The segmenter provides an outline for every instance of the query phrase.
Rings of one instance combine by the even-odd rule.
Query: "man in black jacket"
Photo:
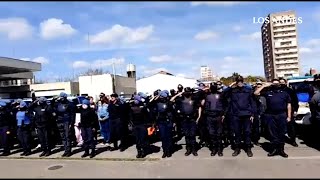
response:
[[[65,153],[61,156],[65,157],[69,157],[72,155],[71,151],[72,147],[71,142],[72,137],[70,137],[71,132],[70,134],[71,128],[75,122],[75,112],[76,108],[75,108],[74,104],[67,99],[67,94],[63,92],[61,93],[60,94],[60,98],[58,103],[56,104],[55,111],[54,111],[57,117],[57,124],[60,134],[60,136],[63,142]]]
[[[240,153],[240,145],[242,137],[242,127],[244,134],[244,141],[246,148],[246,152],[249,158],[253,156],[251,149],[251,125],[253,121],[254,117],[255,108],[255,103],[254,103],[252,90],[244,85],[244,80],[242,76],[237,76],[236,81],[227,90],[227,95],[230,99],[230,111],[232,118],[232,125],[235,136],[234,146],[235,148],[234,152],[231,156],[238,156]],[[237,85],[234,87],[232,86]]]
[[[298,98],[296,93],[292,88],[288,87],[287,82],[285,79],[281,78],[279,80],[282,88],[284,91],[288,93],[291,99],[292,114],[291,116],[292,120],[287,123],[287,132],[290,139],[290,143],[295,147],[298,147],[298,145],[296,142],[296,138],[295,123],[296,125],[294,118],[294,114],[298,111],[299,107],[299,103]]]
[[[83,158],[89,156],[89,150],[91,149],[90,159],[91,157],[92,159],[95,155],[95,146],[94,135],[95,127],[96,127],[98,123],[97,116],[94,109],[90,107],[90,101],[86,99],[84,99],[82,105],[81,104],[80,115],[81,119],[79,125],[79,126],[81,129],[81,134],[83,141],[83,147],[85,152],[81,157]]]
[[[111,149],[112,151],[117,150],[119,149],[118,142],[121,138],[122,134],[121,135],[122,125],[121,118],[123,117],[122,113],[123,107],[121,103],[120,101],[119,103],[118,95],[114,93],[114,94],[111,95],[111,99],[108,107],[110,126],[110,143],[113,143],[114,145],[115,146]],[[122,145],[122,142],[121,143]]]
[[[149,113],[149,109],[143,104],[141,96],[135,95],[132,103],[131,103],[129,115],[130,119],[133,125],[133,130],[136,140],[136,146],[137,152],[138,152],[136,157],[139,158],[144,158],[146,154],[146,150],[148,145],[147,140],[147,134],[148,136],[147,128],[147,124],[149,119],[150,121]]]
[[[49,137],[51,132],[50,125],[53,123],[49,121],[51,121],[53,116],[53,110],[50,105],[47,104],[47,99],[43,97],[40,97],[39,99],[31,103],[29,107],[30,111],[31,111],[35,112],[34,123],[35,124],[38,131],[38,136],[41,146],[43,152],[40,155],[40,157],[45,156],[50,156],[51,152],[51,147],[52,145],[50,141],[52,139]]]

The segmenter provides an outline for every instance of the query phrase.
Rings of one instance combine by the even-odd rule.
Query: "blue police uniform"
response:
[[[135,137],[136,141],[137,156],[135,157],[139,158],[143,158],[146,154],[146,151],[148,146],[147,137],[148,136],[147,127],[148,120],[150,119],[149,114],[149,109],[143,104],[142,99],[139,95],[135,95],[137,96],[134,96],[134,101],[132,104],[131,103],[129,116],[133,126],[133,133]]]
[[[279,89],[272,89],[265,91],[260,94],[266,98],[266,109],[264,117],[267,125],[272,144],[274,149],[278,152],[283,152],[285,143],[285,136],[287,123],[287,119],[288,115],[287,114],[288,110],[287,107],[290,102],[291,104],[291,99],[289,94],[283,90]],[[275,154],[276,152],[274,151],[275,152],[271,154]]]
[[[194,156],[197,156],[197,149],[196,144],[197,146],[196,137],[197,125],[196,121],[198,113],[197,115],[197,113],[198,107],[194,99],[191,98],[191,95],[189,99],[185,97],[181,104],[181,113],[183,118],[182,125],[182,129],[185,136],[186,146],[186,150],[188,151],[184,154],[187,156],[193,153]]]
[[[222,117],[224,113],[223,103],[221,98],[222,98],[221,94],[215,93],[214,94],[210,94],[206,97],[205,102],[204,112],[205,112],[210,138],[210,147],[212,154],[210,155],[214,156],[217,152],[219,152],[219,156],[222,156],[222,132],[223,130]]]
[[[167,99],[168,97],[167,93],[166,93],[162,91],[159,95],[160,95],[160,99],[155,105],[157,117],[156,116],[157,122],[157,124],[159,128],[162,144],[163,151],[164,153],[162,157],[164,158],[167,157],[171,157],[172,152],[173,140],[172,134],[173,126],[173,113],[172,115],[173,108],[173,104]]]
[[[83,102],[82,104],[87,106],[87,108],[85,109],[81,108],[80,111],[80,121],[79,126],[81,129],[81,134],[83,141],[83,148],[85,151],[85,152],[82,156],[83,158],[89,155],[89,150],[91,149],[90,159],[91,157],[92,159],[95,155],[95,148],[94,133],[93,128],[95,128],[97,126],[98,122],[97,117],[95,113],[95,110],[90,107],[90,101],[88,100],[83,100]]]
[[[39,157],[45,156],[49,156],[51,153],[51,146],[54,143],[50,143],[51,126],[50,128],[52,117],[53,109],[47,103],[47,99],[43,97],[39,98],[39,101],[35,101],[35,102],[39,102],[39,106],[38,104],[33,102],[30,106],[29,109],[33,111],[35,113],[34,120],[37,130],[38,137],[40,142],[43,153],[39,155],[41,156]]]
[[[234,134],[234,140],[235,152],[232,156],[237,156],[240,152],[240,145],[242,137],[242,129],[244,133],[244,141],[247,151],[247,153],[252,151],[251,150],[251,122],[250,117],[253,117],[255,110],[255,102],[254,104],[252,89],[245,86],[244,87],[240,87],[230,88],[227,90],[229,98],[230,98],[230,110],[232,123],[232,127]]]
[[[65,153],[61,156],[67,156],[67,157],[71,156],[71,151],[72,147],[71,140],[72,142],[71,131],[71,127],[73,127],[75,122],[75,107],[73,103],[68,100],[67,99],[67,94],[65,93],[60,93],[60,98],[62,98],[62,100],[60,100],[55,108],[55,110],[57,117],[57,124],[59,131],[64,147]]]
[[[25,102],[21,101],[19,106],[18,111],[16,114],[17,126],[18,127],[17,131],[17,135],[20,143],[23,149],[23,153],[20,155],[25,156],[23,155],[27,156],[31,154],[31,143],[30,145],[31,139],[31,122],[30,118],[28,114],[27,108],[27,104]]]

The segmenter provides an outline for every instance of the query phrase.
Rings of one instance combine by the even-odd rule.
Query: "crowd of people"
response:
[[[73,142],[77,141],[85,151],[82,157],[88,157],[92,158],[96,155],[97,133],[99,128],[104,144],[113,144],[112,150],[125,151],[129,145],[128,141],[129,131],[134,135],[137,152],[137,158],[144,158],[150,148],[150,137],[157,133],[162,144],[163,154],[162,158],[171,157],[174,152],[173,145],[184,136],[186,144],[185,156],[198,156],[199,147],[208,146],[211,152],[211,156],[223,156],[223,149],[230,144],[234,151],[232,156],[238,156],[243,146],[248,157],[253,157],[252,143],[258,145],[261,136],[265,136],[272,143],[272,150],[267,156],[279,155],[286,158],[289,156],[284,151],[286,132],[291,139],[291,145],[298,146],[294,129],[294,115],[299,107],[297,95],[287,84],[285,79],[275,79],[269,83],[259,82],[252,86],[245,84],[243,77],[238,76],[231,85],[225,86],[220,82],[211,83],[208,87],[201,83],[197,89],[178,85],[177,90],[156,90],[150,97],[142,93],[133,94],[131,99],[127,101],[115,94],[111,94],[109,98],[102,92],[99,100],[96,104],[92,98],[84,99],[81,104],[76,105],[67,99],[67,94],[62,92],[58,98],[54,98],[49,104],[45,97],[35,98],[29,106],[22,100],[9,104],[0,101],[0,142],[3,149],[2,157],[10,155],[12,142],[15,133],[23,152],[20,156],[29,156],[32,152],[33,129],[35,129],[42,150],[41,156],[50,156],[55,145],[61,141],[64,148],[63,157],[70,157],[72,153]],[[320,121],[320,96],[319,91],[320,83],[316,83],[310,103],[312,118],[316,121]],[[315,75],[315,82],[320,82],[320,77]],[[199,134],[200,142],[195,138]]]

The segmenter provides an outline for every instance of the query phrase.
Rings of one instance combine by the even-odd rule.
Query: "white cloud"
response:
[[[49,64],[50,63],[49,59],[48,59],[44,57],[37,57],[33,59],[29,58],[20,58],[20,60],[29,61],[30,61],[42,64]]]
[[[308,46],[314,46],[312,47],[319,46],[320,44],[320,39],[312,39],[306,42],[307,47]]]
[[[74,69],[91,68],[101,68],[108,67],[114,64],[117,65],[126,63],[124,58],[112,58],[110,59],[105,59],[107,60],[101,59],[99,59],[92,62],[85,61],[81,60],[82,61],[77,61],[73,62],[72,66]]]
[[[299,51],[301,53],[311,53],[312,51],[312,49],[308,48],[300,48]]]
[[[33,32],[33,27],[29,24],[27,20],[23,18],[8,18],[4,19],[0,19],[0,33],[5,34],[8,38],[10,40],[17,40],[26,39],[31,37]]]
[[[89,67],[90,65],[88,62],[84,61],[77,61],[73,62],[72,66],[74,69],[78,69],[85,68]]]
[[[203,31],[201,32],[200,32],[194,36],[194,39],[201,41],[212,39],[214,39],[218,38],[218,34],[214,32],[210,31]]]
[[[207,1],[193,1],[195,2],[191,2],[191,6],[199,6],[203,5],[212,6],[231,6],[243,3],[245,2],[240,2],[224,1],[217,2],[211,1],[213,2]]]
[[[238,25],[237,25],[233,27],[233,31],[236,32],[238,32],[242,30],[242,27]]]
[[[257,40],[261,39],[261,32],[256,32],[246,35],[241,35],[242,38],[249,40]]]
[[[150,61],[156,63],[167,62],[173,60],[173,58],[171,56],[167,55],[163,55],[159,56],[153,56],[149,58]]]
[[[42,38],[46,40],[50,40],[62,37],[68,37],[74,35],[77,31],[69,24],[65,24],[63,20],[54,18],[50,18],[50,19],[44,21],[40,23],[40,34]]]
[[[31,61],[43,64],[49,64],[49,59],[48,59],[44,57],[39,57],[35,58]]]
[[[144,41],[148,39],[151,35],[153,33],[154,29],[153,25],[146,26],[144,27],[132,28],[124,26],[118,25],[119,24],[112,26],[113,27],[104,31],[91,36],[89,36],[89,42],[92,44],[111,44],[115,43],[132,44]]]

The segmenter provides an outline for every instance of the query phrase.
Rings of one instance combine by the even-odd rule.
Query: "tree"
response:
[[[310,74],[308,73],[306,73],[305,76],[310,76]]]
[[[99,68],[95,69],[89,69],[81,75],[87,76],[96,75],[100,75],[104,74],[104,72],[101,68],[97,69]]]

